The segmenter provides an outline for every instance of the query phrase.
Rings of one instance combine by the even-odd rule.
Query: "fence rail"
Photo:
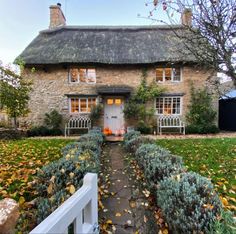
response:
[[[81,233],[99,233],[98,218],[97,191],[98,193],[97,182],[97,174],[91,173],[87,173],[84,178],[82,187],[51,214],[42,222],[35,228],[29,234],[56,234],[64,234],[68,233],[68,227],[73,224],[74,233],[78,234]]]

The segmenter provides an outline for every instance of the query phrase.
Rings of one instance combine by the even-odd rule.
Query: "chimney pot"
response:
[[[54,5],[50,6],[50,23],[49,27],[50,29],[62,26],[65,26],[66,24],[66,19],[61,9],[61,4],[59,3],[56,4],[58,5]]]
[[[191,27],[192,25],[192,10],[189,8],[185,8],[182,13],[181,17],[182,25]]]

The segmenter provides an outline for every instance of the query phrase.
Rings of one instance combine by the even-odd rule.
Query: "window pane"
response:
[[[157,98],[156,101],[156,108],[157,114],[163,114],[163,98]]]
[[[173,112],[171,113],[176,114],[180,114],[180,98],[173,98]]]
[[[107,103],[108,105],[112,105],[113,103],[113,99],[107,99]]]
[[[70,82],[78,82],[79,74],[79,72],[77,68],[72,68],[74,69],[70,69],[69,72]]]
[[[173,75],[173,81],[180,81],[180,68],[174,68],[172,69]]]
[[[165,68],[165,81],[171,81],[171,68]]]
[[[93,106],[97,105],[96,104],[96,98],[89,98],[88,101],[88,110],[86,111],[91,112],[92,105]]]
[[[164,114],[167,115],[172,114],[171,108],[172,98],[165,98],[164,101]]]
[[[156,82],[163,82],[163,69],[161,68],[157,68],[156,71]]]
[[[80,82],[85,83],[86,81],[86,69],[79,69],[79,78]]]
[[[95,69],[87,69],[87,82],[90,83],[95,83],[96,81],[96,73]]]
[[[115,103],[116,105],[120,105],[121,103],[121,99],[115,99]]]
[[[87,112],[87,99],[80,99],[80,112]]]
[[[71,113],[75,113],[79,112],[79,99],[73,98],[71,100]]]

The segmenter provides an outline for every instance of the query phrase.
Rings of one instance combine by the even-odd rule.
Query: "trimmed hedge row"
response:
[[[78,142],[71,143],[66,146],[61,150],[63,157],[57,161],[51,163],[45,166],[38,172],[36,181],[36,189],[38,194],[37,203],[37,223],[40,223],[42,221],[68,198],[77,190],[82,186],[83,180],[84,175],[88,172],[93,172],[97,173],[99,169],[100,163],[101,146],[103,142],[104,137],[102,133],[96,130],[92,130],[87,134],[83,135]]]
[[[186,171],[181,157],[173,155],[167,150],[156,145],[155,142],[141,139],[141,134],[136,131],[128,132],[124,137],[124,145],[126,149],[134,154],[138,163],[143,169],[148,184],[151,190],[156,196],[157,205],[161,208],[165,219],[167,222],[170,230],[174,233],[208,233],[217,232],[215,224],[223,211],[221,202],[213,187],[212,183],[206,178],[196,173]],[[230,226],[225,227],[229,232],[231,231]]]

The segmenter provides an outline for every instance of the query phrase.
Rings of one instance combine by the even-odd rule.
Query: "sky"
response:
[[[149,0],[52,0],[0,0],[0,60],[5,64],[14,62],[13,61],[38,34],[42,30],[47,29],[49,25],[49,6],[54,5],[59,2],[62,4],[62,9],[66,17],[67,25],[143,25],[160,24],[147,18],[151,9],[152,11],[153,5],[145,6],[146,1],[153,2]],[[159,8],[155,13],[154,17],[157,19],[165,19],[165,13]]]

